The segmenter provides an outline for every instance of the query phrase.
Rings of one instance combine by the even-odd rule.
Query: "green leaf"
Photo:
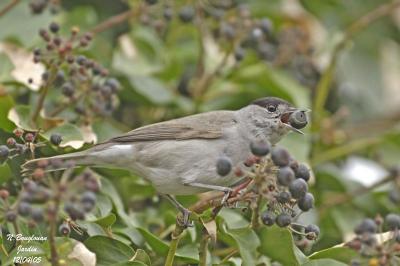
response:
[[[137,249],[135,254],[134,257],[134,262],[141,262],[147,265],[151,265],[151,261],[149,256],[145,251],[141,249]]]
[[[8,119],[7,115],[10,109],[13,107],[14,103],[14,102],[11,96],[7,95],[0,95],[0,128],[1,128],[7,131],[12,131],[15,127],[12,122]],[[1,70],[0,72],[1,74]]]
[[[154,78],[147,77],[141,76],[130,76],[130,82],[137,92],[146,97],[147,99],[156,104],[165,104],[171,102],[173,99],[173,94],[158,80]]]
[[[163,241],[153,234],[147,230],[143,228],[137,227],[138,231],[141,233],[144,238],[146,242],[157,254],[165,256],[166,255],[167,255],[169,248],[168,244]]]
[[[308,258],[313,260],[316,259],[321,259],[328,258],[336,260],[345,263],[349,264],[351,260],[352,259],[357,256],[357,252],[353,250],[346,247],[333,247],[327,249],[316,252],[310,255]]]
[[[133,257],[135,253],[133,249],[129,246],[125,244],[120,241],[103,236],[94,236],[87,239],[84,243],[88,249],[96,254],[97,264],[99,266],[106,266],[121,262],[128,261]]]
[[[305,263],[301,264],[301,266],[345,266],[349,265],[332,259],[319,259],[317,260],[311,260]]]
[[[78,149],[82,147],[84,143],[83,135],[78,127],[72,124],[66,123],[65,123],[60,126],[58,126],[47,131],[43,134],[44,137],[49,140],[51,135],[55,133],[60,134],[62,137],[62,141],[60,145],[62,147],[70,146],[76,149]]]
[[[0,82],[8,81],[12,79],[12,77],[10,74],[13,69],[14,69],[14,65],[13,64],[7,55],[3,53],[0,53]]]
[[[236,241],[237,247],[238,247],[243,261],[243,265],[255,265],[256,255],[256,251],[260,244],[260,241],[255,232],[250,228],[245,227],[247,228],[231,229],[226,232]]]
[[[94,221],[93,222],[103,227],[103,228],[107,228],[113,225],[116,221],[116,215],[112,213],[108,214],[110,215],[105,216]]]
[[[110,265],[113,266],[146,266],[151,264],[146,264],[142,262],[138,261],[126,261],[128,262],[123,262]]]
[[[33,130],[36,129],[32,126],[31,121],[30,111],[32,110],[31,106],[23,105],[18,105],[13,108],[9,110],[7,118],[14,123],[17,127],[28,130]]]
[[[295,252],[293,239],[292,235],[288,229],[284,228],[280,228],[276,226],[270,227],[265,227],[260,230],[259,236],[261,241],[261,245],[259,249],[260,252],[275,261],[277,261],[284,265],[299,266],[300,264],[298,260]]]

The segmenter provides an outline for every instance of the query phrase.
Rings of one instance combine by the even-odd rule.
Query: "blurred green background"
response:
[[[243,46],[244,60],[235,59],[235,49],[240,43],[235,39],[248,34],[258,36],[258,32],[235,29],[233,41],[225,36],[230,33],[223,29],[224,23],[239,21],[238,8],[219,8],[232,1],[160,1],[152,6],[140,1],[118,1],[70,0],[61,2],[55,15],[48,6],[41,14],[32,14],[28,1],[22,1],[0,17],[0,142],[4,143],[17,122],[9,120],[8,112],[15,106],[24,104],[33,106],[37,99],[36,85],[27,83],[29,77],[39,77],[43,70],[32,64],[30,53],[35,47],[44,46],[37,32],[54,20],[61,25],[61,32],[67,34],[72,26],[78,26],[82,32],[90,31],[111,17],[132,10],[129,18],[96,34],[90,47],[82,53],[100,62],[118,79],[123,89],[118,92],[119,105],[112,115],[95,118],[89,126],[92,139],[83,124],[75,124],[78,131],[71,139],[81,141],[96,139],[100,141],[139,126],[205,111],[223,109],[238,109],[259,97],[276,96],[286,99],[297,106],[312,109],[312,127],[307,128],[305,136],[291,134],[281,143],[300,161],[307,163],[313,170],[312,190],[317,202],[316,209],[300,217],[305,224],[316,223],[321,227],[321,236],[315,244],[305,250],[306,255],[339,244],[349,239],[355,226],[362,218],[399,211],[399,204],[390,200],[388,194],[398,190],[399,181],[386,178],[393,167],[399,167],[400,147],[400,8],[372,22],[352,35],[338,53],[333,52],[353,22],[386,2],[381,0],[329,1],[305,0],[269,0],[235,1],[247,5],[251,18],[257,20],[268,19],[271,23],[264,41]],[[104,216],[114,213],[118,219],[111,226],[115,237],[127,245],[143,248],[149,253],[154,265],[160,264],[167,248],[165,243],[174,225],[175,210],[155,193],[154,189],[142,179],[123,171],[101,169]],[[238,210],[225,209],[220,213],[218,224],[227,229],[217,233],[220,240],[211,253],[217,262],[218,251],[237,244],[228,229],[242,228],[249,216]],[[197,254],[196,243],[199,236],[198,228],[191,228],[180,245],[178,263],[195,263]],[[321,80],[334,53],[337,62],[331,76],[328,96],[321,109],[313,109]],[[203,14],[201,25],[196,22],[183,23],[178,17],[182,6],[205,5],[210,13]],[[11,183],[20,178],[18,171],[21,159],[0,165],[0,183]],[[196,202],[197,196],[179,198],[186,205]],[[60,96],[56,93],[49,93],[47,107]],[[63,150],[43,149],[42,155],[57,154]],[[95,226],[91,225],[90,236],[103,235]],[[170,22],[164,18],[166,6],[173,12]],[[232,259],[230,263],[240,265],[240,259]],[[68,114],[60,117],[68,121]],[[65,152],[74,149],[66,146]],[[0,8],[8,2],[2,1]]]

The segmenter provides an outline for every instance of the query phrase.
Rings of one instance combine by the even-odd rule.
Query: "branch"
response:
[[[131,9],[129,10],[124,12],[117,15],[111,17],[97,25],[89,31],[93,33],[93,34],[97,34],[107,30],[111,28],[124,22],[138,13],[140,9],[135,10]]]
[[[199,252],[199,266],[206,266],[207,264],[207,254],[209,239],[210,237],[206,229],[203,229],[203,235],[200,243]]]
[[[330,207],[336,206],[343,203],[350,201],[356,197],[361,196],[389,182],[393,181],[396,177],[391,175],[383,179],[368,187],[362,187],[352,192],[349,192],[345,194],[335,197],[332,198],[326,201],[326,203],[322,205],[320,209],[323,210]]]
[[[0,17],[4,15],[13,8],[21,1],[19,0],[13,0],[5,6],[0,10]]]
[[[379,6],[373,10],[367,13],[354,22],[345,30],[344,35],[340,42],[335,45],[329,64],[319,81],[316,88],[316,95],[314,99],[313,108],[313,113],[312,111],[314,121],[318,120],[323,113],[323,109],[328,96],[337,62],[339,55],[346,46],[347,43],[353,38],[355,34],[365,29],[365,28],[379,19],[386,16],[391,13],[395,11],[396,8],[400,6],[400,0],[395,0],[388,3],[383,4]],[[317,126],[312,126],[314,131],[318,130]],[[314,125],[317,123],[312,123]]]

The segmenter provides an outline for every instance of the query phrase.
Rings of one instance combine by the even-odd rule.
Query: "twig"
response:
[[[20,1],[21,0],[13,0],[5,6],[0,10],[0,16],[3,16],[5,14],[17,5]]]
[[[227,256],[222,259],[218,265],[223,265],[232,257],[238,253],[238,249],[236,249],[234,250],[227,255]]]
[[[328,96],[337,62],[339,55],[346,46],[347,43],[353,38],[355,34],[361,31],[374,22],[383,17],[393,12],[396,8],[400,6],[400,0],[396,0],[381,5],[369,12],[364,15],[351,24],[345,31],[342,39],[335,46],[327,68],[323,74],[317,85],[316,90],[316,95],[314,99],[312,116],[313,114],[313,121],[317,121],[323,113],[323,109]],[[313,130],[314,132],[318,130],[317,123],[313,123]]]
[[[204,24],[202,20],[203,13],[201,6],[197,5],[196,7],[197,23],[197,27],[199,38],[199,50],[198,59],[196,67],[196,74],[195,72],[196,77],[202,77],[204,74],[205,51],[204,42],[204,36],[206,35],[206,31],[204,27]]]
[[[200,243],[199,252],[199,266],[206,266],[207,264],[207,253],[209,240],[210,236],[208,234],[206,229],[204,227],[203,231],[203,235]]]
[[[352,200],[353,198],[361,196],[389,182],[390,182],[396,178],[397,177],[391,176],[389,176],[385,178],[368,187],[362,187],[352,192],[349,192],[345,194],[335,197],[332,198],[326,201],[326,203],[319,209],[323,210],[330,207],[339,205],[340,204],[345,203]]]
[[[353,141],[347,144],[330,149],[324,152],[318,153],[318,156],[313,156],[310,160],[311,166],[315,166],[320,164],[349,154],[359,150],[365,149],[365,148],[379,144],[382,140],[375,138],[370,138],[366,139],[362,139]]]
[[[41,110],[42,110],[44,103],[46,97],[49,89],[51,85],[54,81],[56,77],[56,72],[54,67],[52,67],[52,69],[50,71],[50,76],[45,85],[42,89],[39,98],[38,102],[34,111],[31,119],[34,124],[35,124],[39,115]]]
[[[183,232],[184,232],[185,228],[181,226],[177,219],[174,232],[172,234],[172,239],[170,243],[170,247],[168,252],[165,264],[165,266],[173,266],[173,263],[174,259],[178,244]]]
[[[94,34],[98,34],[99,33],[107,30],[115,26],[124,22],[137,14],[139,9],[137,10],[130,9],[130,10],[124,12],[117,15],[111,17],[97,25],[90,31]]]

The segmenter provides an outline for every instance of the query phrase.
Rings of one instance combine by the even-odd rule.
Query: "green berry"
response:
[[[289,190],[294,199],[299,199],[303,198],[306,194],[308,189],[308,186],[306,182],[302,179],[297,179],[293,181],[292,181],[290,185],[289,186]]]
[[[217,169],[217,173],[221,176],[225,176],[229,174],[232,168],[232,164],[231,159],[225,156],[221,156],[217,161],[216,167]]]
[[[265,156],[269,153],[270,149],[270,145],[268,141],[262,140],[256,140],[251,142],[250,147],[252,154],[254,154],[256,156],[261,157]]]
[[[295,179],[295,175],[293,171],[290,167],[287,166],[285,167],[280,168],[277,174],[277,181],[279,185],[285,186],[289,186]]]
[[[276,218],[276,224],[280,227],[286,227],[291,224],[291,219],[292,219],[290,215],[286,213],[283,213],[279,214]]]
[[[297,201],[298,205],[298,206],[301,210],[306,212],[312,208],[313,208],[314,204],[314,196],[310,193],[306,193],[306,195]]]
[[[307,122],[307,117],[304,111],[296,111],[292,113],[289,118],[289,124],[295,128],[297,129],[301,129],[305,127],[307,125],[308,121]]]
[[[272,160],[275,165],[281,167],[288,166],[290,161],[290,155],[288,151],[286,149],[282,148],[276,148],[272,150],[271,157]]]
[[[268,226],[272,226],[275,222],[276,216],[273,212],[266,210],[268,211],[263,212],[261,216],[261,219],[264,224]]]

